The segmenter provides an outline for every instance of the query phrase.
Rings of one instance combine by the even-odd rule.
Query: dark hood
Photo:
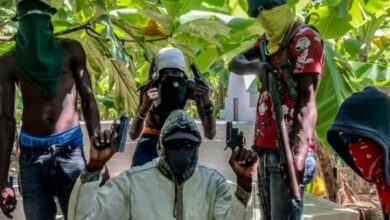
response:
[[[201,143],[201,136],[197,126],[194,120],[183,110],[175,110],[169,115],[162,128],[160,133],[159,142],[157,146],[157,149],[160,160],[159,161],[159,168],[162,173],[170,179],[174,180],[175,177],[169,167],[166,156],[164,145],[162,140],[166,137],[175,132],[180,131],[188,132],[194,135],[199,138],[199,143]],[[191,166],[191,168],[180,178],[184,181],[191,177],[195,170],[197,165],[199,152],[199,148],[196,149],[195,157]]]
[[[390,187],[390,163],[389,165],[390,156],[390,97],[385,94],[374,87],[368,87],[360,92],[355,93],[350,97],[344,101],[339,110],[333,123],[327,133],[327,139],[330,144],[345,162],[357,173],[361,175],[348,151],[348,147],[340,137],[339,133],[342,132],[346,134],[368,138],[373,140],[381,146],[385,153],[385,172],[388,184]]]

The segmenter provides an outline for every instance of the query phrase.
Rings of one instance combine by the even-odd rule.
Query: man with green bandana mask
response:
[[[232,59],[229,69],[238,75],[256,74],[262,83],[257,109],[253,150],[258,152],[261,162],[261,168],[258,173],[262,183],[262,193],[269,218],[273,220],[302,219],[304,201],[296,202],[292,199],[279,166],[281,160],[278,146],[277,123],[272,98],[268,88],[268,74],[275,74],[276,81],[281,102],[281,112],[289,134],[293,156],[293,161],[302,198],[304,198],[304,186],[311,181],[314,173],[316,163],[315,150],[314,132],[317,115],[315,96],[323,68],[323,47],[321,38],[318,33],[306,25],[294,21],[294,15],[287,5],[285,0],[248,0],[248,15],[254,17],[265,31],[264,35],[260,36],[253,46]]]
[[[102,178],[100,171],[115,152],[115,141],[116,133],[112,133],[108,130],[102,133],[104,140],[93,139],[91,148],[90,159],[86,169],[80,176],[72,192],[68,215],[70,220],[92,219],[96,220],[121,219],[144,220],[191,220],[252,220],[253,208],[250,200],[252,189],[252,177],[256,171],[257,157],[256,153],[245,149],[236,149],[232,154],[229,162],[237,178],[237,185],[235,193],[221,174],[214,170],[198,164],[198,153],[201,146],[201,136],[194,120],[183,110],[175,110],[167,118],[161,130],[157,149],[159,156],[152,161],[141,166],[134,167],[124,172],[120,175],[107,181],[103,186],[99,187]],[[110,142],[112,147],[100,151],[95,148],[96,144]]]
[[[20,154],[19,161],[19,187],[23,200],[24,211],[27,220],[50,220],[56,218],[56,204],[54,198],[56,196],[63,213],[67,213],[68,201],[73,186],[79,174],[85,167],[85,160],[83,152],[83,137],[79,121],[79,115],[77,107],[77,96],[81,97],[81,105],[88,133],[92,136],[100,131],[100,124],[99,115],[95,99],[93,95],[90,78],[87,70],[85,53],[80,43],[72,40],[63,39],[59,41],[54,38],[51,17],[56,10],[44,2],[36,0],[17,1],[17,13],[14,19],[20,24],[15,38],[16,42],[16,48],[0,57],[0,188],[1,192],[0,207],[5,216],[10,217],[16,206],[15,193],[11,185],[7,185],[7,179],[16,126],[14,115],[15,99],[15,86],[19,85],[23,102],[22,125],[19,137]]]

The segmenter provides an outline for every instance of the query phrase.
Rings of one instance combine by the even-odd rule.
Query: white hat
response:
[[[185,72],[186,69],[184,56],[181,50],[177,48],[161,48],[157,53],[154,58],[154,63],[157,73],[159,73],[162,69],[169,68],[175,68]]]

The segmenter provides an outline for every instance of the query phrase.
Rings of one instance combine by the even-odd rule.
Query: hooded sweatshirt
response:
[[[380,146],[384,153],[384,170],[388,186],[390,186],[390,162],[389,164],[390,155],[390,97],[380,91],[374,87],[367,87],[365,90],[355,93],[344,102],[341,106],[332,125],[328,130],[327,135],[327,139],[330,144],[342,159],[358,174],[364,178],[358,167],[355,164],[351,155],[350,155],[348,146],[343,139],[346,135],[365,138],[373,140]]]
[[[253,210],[250,200],[246,205],[238,199],[239,189],[235,194],[230,184],[215,170],[197,164],[198,151],[191,167],[181,178],[183,183],[179,184],[169,167],[165,155],[165,149],[161,140],[176,131],[190,132],[201,139],[198,129],[194,121],[182,110],[176,110],[170,114],[163,126],[158,147],[159,157],[142,166],[134,167],[124,172],[119,176],[111,179],[103,186],[99,188],[101,177],[100,172],[94,173],[82,172],[73,189],[69,203],[68,219],[101,219],[105,220],[109,219],[118,220],[122,219],[141,220],[175,220],[239,220],[252,219]]]

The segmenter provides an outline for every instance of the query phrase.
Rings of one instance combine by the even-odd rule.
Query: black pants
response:
[[[132,161],[132,167],[137,166],[139,166],[151,161],[156,158],[158,157],[157,151],[157,147],[159,135],[149,134],[142,134],[137,144],[137,145]]]

